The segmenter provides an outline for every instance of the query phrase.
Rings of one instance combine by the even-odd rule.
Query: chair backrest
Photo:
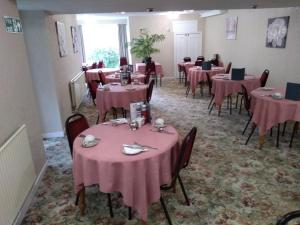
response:
[[[287,225],[289,222],[290,221],[292,220],[300,217],[300,210],[296,210],[298,211],[293,211],[286,214],[277,221],[276,225]],[[299,224],[299,223],[300,222],[296,223]]]
[[[195,66],[202,66],[203,61],[201,60],[196,60],[195,62]]]
[[[155,62],[149,62],[151,63],[146,63],[145,74],[145,75],[152,74],[156,74],[156,71]]]
[[[123,66],[128,64],[127,59],[126,57],[120,57],[120,66]]]
[[[69,145],[71,154],[73,157],[73,143],[75,139],[80,133],[89,128],[89,126],[87,120],[84,115],[77,113],[73,115],[69,117],[68,117],[65,123],[65,127]]]
[[[99,81],[103,84],[105,84],[105,81],[103,79],[104,76],[101,70],[98,71]]]
[[[171,187],[175,184],[178,177],[179,173],[181,169],[187,167],[190,160],[191,155],[194,143],[195,138],[197,133],[197,128],[195,127],[194,126],[186,136],[182,142],[181,147],[179,154],[179,156],[176,162],[175,169],[170,187]]]
[[[229,62],[226,69],[225,73],[228,74],[230,73],[230,71],[232,63],[230,62]]]
[[[96,99],[96,95],[98,86],[98,82],[100,81],[92,80],[88,82],[88,88],[91,96],[94,101]]]
[[[267,69],[265,69],[261,76],[260,80],[261,86],[261,87],[265,87],[266,84],[268,79],[269,74],[269,70]]]
[[[191,58],[189,57],[184,57],[183,61],[186,62],[191,62]]]
[[[127,71],[133,73],[133,71],[134,69],[132,64],[127,64]]]
[[[205,61],[205,57],[203,56],[198,56],[196,60],[198,60]]]
[[[145,79],[144,83],[148,85],[150,81],[151,74],[147,74],[145,78]]]
[[[251,103],[251,99],[249,97],[246,87],[243,85],[241,85],[243,98],[244,98],[244,104],[245,108],[249,113]]]
[[[131,84],[132,81],[131,76],[129,73],[127,80],[127,84]]]
[[[97,67],[97,63],[95,62],[93,62],[92,66],[91,64],[91,69],[96,69]]]
[[[104,64],[103,60],[101,60],[98,62],[98,66],[96,67],[100,68],[104,68]]]
[[[154,84],[155,83],[154,79],[152,79],[147,89],[147,99],[146,99],[148,103],[151,101],[152,95]]]
[[[212,81],[209,73],[207,72],[206,71],[207,83],[208,81],[209,90],[213,89],[212,88]]]

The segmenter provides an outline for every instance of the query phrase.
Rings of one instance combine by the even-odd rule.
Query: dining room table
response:
[[[93,80],[99,81],[100,79],[99,75],[101,75],[101,80],[104,81],[105,81],[105,77],[108,75],[113,74],[116,72],[118,72],[121,70],[118,68],[98,68],[94,69],[90,69],[85,72],[87,82],[91,82]]]
[[[253,90],[258,88],[261,84],[260,81],[260,77],[258,76],[247,74],[245,75],[244,80],[232,80],[231,78],[231,74],[219,74],[212,77],[212,93],[214,96],[214,103],[217,107],[219,111],[219,116],[221,110],[222,104],[225,98],[229,96],[230,97],[234,94],[240,93],[241,91],[241,85],[244,85],[246,88],[248,93],[249,93]]]
[[[208,73],[211,78],[216,75],[219,74],[224,74],[225,72],[225,71],[224,67],[211,67],[211,70],[203,70],[202,67],[198,66],[193,66],[188,69],[187,80],[189,84],[193,94],[194,97],[195,95],[195,91],[198,84],[203,81],[207,81],[207,78],[206,73]]]
[[[106,84],[111,83],[121,82],[120,73],[116,73],[112,74],[105,76],[105,82]],[[135,80],[139,82],[140,83],[144,83],[145,81],[145,77],[147,77],[143,74],[136,72],[132,74],[131,75],[131,79],[133,83]]]
[[[285,99],[285,88],[268,88],[262,87],[251,91],[251,105],[250,110],[252,114],[251,122],[257,126],[259,130],[259,148],[262,148],[265,141],[265,136],[268,130],[277,125],[289,121],[300,121],[300,101]],[[280,93],[282,97],[278,98],[274,98],[274,93]]]
[[[179,148],[179,135],[175,128],[169,125],[164,128],[169,133],[159,132],[149,123],[136,130],[131,130],[128,124],[123,124],[116,126],[106,123],[93,126],[86,130],[76,138],[73,144],[73,172],[75,193],[80,194],[79,205],[81,213],[84,214],[85,206],[85,187],[93,185],[99,185],[100,192],[107,193],[117,192],[122,194],[122,199],[125,206],[130,207],[138,213],[142,225],[146,224],[148,216],[148,208],[152,203],[159,202],[161,193],[160,188],[161,185],[168,184],[171,180],[172,174],[178,154]],[[92,147],[86,148],[83,147],[83,138],[80,136],[92,135],[99,140],[98,144]],[[124,151],[125,146],[134,145],[142,146],[142,150],[137,154],[132,154],[128,151]]]
[[[106,113],[112,108],[122,108],[126,110],[130,110],[130,103],[145,101],[147,96],[147,91],[148,85],[142,84],[133,84],[133,83],[126,85],[122,85],[119,83],[111,83],[106,85],[102,88],[98,88],[96,95],[96,105],[99,115],[100,121],[104,121]]]

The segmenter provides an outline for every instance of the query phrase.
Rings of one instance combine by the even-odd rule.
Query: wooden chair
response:
[[[104,68],[104,64],[103,60],[100,60],[98,63],[97,68]]]
[[[154,84],[154,80],[151,80],[151,81],[147,89],[147,97],[146,101],[149,103],[151,101],[153,89]]]
[[[194,127],[191,130],[184,139],[182,143],[178,158],[176,164],[175,170],[173,172],[171,184],[167,185],[163,185],[159,188],[163,191],[168,190],[175,188],[177,180],[178,180],[182,191],[185,198],[186,205],[190,205],[190,203],[183,184],[182,180],[180,176],[180,171],[188,166],[190,159],[192,151],[195,138],[196,137],[197,129],[198,128]],[[160,201],[163,209],[169,225],[173,225],[170,217],[165,203],[162,195],[161,194]]]
[[[189,57],[184,57],[183,61],[186,62],[191,62],[191,58]]]
[[[92,80],[87,84],[89,91],[89,93],[94,105],[96,105],[95,101],[96,97],[97,90],[99,82],[100,81]]]
[[[208,106],[208,110],[210,108],[213,101],[215,97],[214,94],[213,95],[211,91],[212,89],[212,80],[208,72],[206,72],[207,81],[209,89],[209,93],[211,97],[212,96],[210,102]]]
[[[95,62],[93,62],[92,66],[91,64],[91,69],[96,69],[97,67],[97,63]]]
[[[200,60],[201,61],[205,61],[205,57],[203,56],[198,56],[196,60],[196,61]]]
[[[178,64],[178,68],[177,66],[178,70],[179,78],[179,83],[181,83],[182,82],[184,77],[182,75],[183,71],[183,67],[185,67]]]
[[[233,63],[229,62],[226,68],[225,73],[228,74],[229,74],[231,69],[232,64]]]
[[[145,75],[147,76],[148,74],[152,75],[150,76],[155,78],[155,83],[157,88],[157,83],[158,83],[157,79],[157,75],[156,70],[155,62],[151,61],[153,62],[147,63],[146,64]]]
[[[84,115],[80,114],[81,113],[76,113],[67,118],[66,122],[65,123],[65,127],[68,141],[71,154],[72,158],[73,156],[73,143],[76,137],[81,134],[84,130],[88,129],[89,127],[87,120]],[[111,199],[111,194],[107,193],[109,209],[110,213],[110,216],[113,217],[113,213]],[[75,206],[76,205],[78,205],[79,200],[79,196],[81,192],[80,192],[76,194]]]
[[[195,66],[202,66],[203,61],[201,60],[196,60],[195,62]]]
[[[298,130],[299,126],[299,122],[297,122],[299,121],[295,122],[293,129],[292,135],[291,138],[289,145],[290,149],[292,146],[292,145],[294,137]]]
[[[265,87],[266,84],[268,79],[269,74],[269,70],[267,69],[265,69],[261,76],[260,80],[261,86],[261,87]]]
[[[120,57],[120,66],[128,65],[127,58],[125,57]]]

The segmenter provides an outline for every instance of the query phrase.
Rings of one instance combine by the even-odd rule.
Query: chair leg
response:
[[[280,129],[280,123],[278,123],[277,136],[276,147],[279,148],[279,143]]]
[[[249,125],[251,120],[252,120],[253,115],[251,115],[242,133],[242,135],[244,135]]]
[[[209,103],[208,108],[209,109],[214,99],[214,97],[213,95]]]
[[[79,202],[79,196],[80,198],[79,192],[76,196],[75,205],[77,206]]]
[[[247,145],[254,132],[256,128],[256,126],[254,123],[250,134],[249,135],[249,136],[246,141],[245,145]]]
[[[282,133],[282,137],[284,137],[286,129],[287,123],[286,121],[284,124],[284,125]]]
[[[160,201],[164,211],[166,217],[169,225],[172,225],[171,219],[167,210],[166,206],[162,197],[161,195],[160,200]]]
[[[155,76],[155,80],[156,88],[158,86],[157,82],[158,84],[157,73]]]
[[[271,128],[270,131],[270,137],[272,137],[273,133],[273,128]]]
[[[113,214],[112,203],[111,198],[111,194],[109,193],[107,195],[108,199],[109,213],[110,211],[110,216],[112,219],[114,215]]]
[[[230,116],[232,113],[232,96],[229,96],[229,105],[230,103],[229,107],[230,111]]]
[[[132,218],[132,208],[130,207],[128,207],[128,220],[131,220]]]
[[[237,94],[236,100],[235,109],[237,109],[239,97],[239,94]]]
[[[98,114],[96,122],[97,125],[99,122],[100,117],[99,114]]]
[[[299,122],[295,122],[295,123],[292,134],[289,146],[291,149],[293,141],[293,140],[297,130],[298,130],[298,128]]]
[[[183,193],[186,201],[186,203],[189,207],[190,205],[190,203],[187,195],[182,181],[180,176],[179,175],[178,173],[178,179]]]
[[[186,91],[186,96],[187,98],[190,90],[190,86],[188,84]]]
[[[210,115],[212,110],[215,105],[215,103],[213,103],[209,111],[209,115]]]

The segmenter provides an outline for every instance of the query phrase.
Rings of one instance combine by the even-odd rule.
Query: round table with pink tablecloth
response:
[[[217,107],[221,107],[222,104],[225,97],[241,92],[241,85],[244,85],[246,88],[248,93],[257,88],[261,85],[259,77],[251,75],[245,75],[245,76],[244,80],[231,80],[231,75],[229,74],[219,74],[211,78],[213,82],[212,87],[212,92],[214,95],[215,100],[214,101]]]
[[[105,76],[112,74],[116,72],[118,72],[121,70],[118,68],[98,68],[96,69],[90,69],[86,71],[86,80],[87,82],[91,82],[91,80],[100,80],[99,76],[99,72],[100,73],[102,77],[101,77],[104,82],[105,80]]]
[[[188,70],[187,81],[188,81],[194,95],[197,86],[199,82],[207,80],[206,73],[209,73],[210,77],[215,76],[213,75],[225,73],[225,71],[224,67],[212,67],[211,70],[202,70],[202,68],[197,66],[196,67],[192,67]]]
[[[269,129],[278,124],[283,123],[287,121],[300,121],[300,101],[296,101],[285,99],[276,99],[272,98],[272,94],[276,92],[280,93],[284,98],[285,94],[285,88],[275,88],[272,90],[267,90],[269,89],[264,90],[264,88],[259,88],[251,92],[252,99],[251,100],[251,111],[253,115],[251,121],[257,125],[259,129],[259,135],[261,136],[266,134]]]
[[[169,183],[171,179],[172,169],[176,160],[179,147],[179,136],[176,130],[169,125],[165,128],[173,134],[169,134],[150,131],[154,128],[149,124],[143,126],[134,132],[130,130],[128,124],[118,125],[120,126],[102,125],[102,124],[91,127],[82,133],[86,135],[90,134],[100,139],[99,144],[93,147],[85,148],[81,147],[82,138],[78,137],[75,140],[73,146],[73,173],[76,194],[87,186],[98,184],[101,192],[107,193],[120,192],[122,195],[124,204],[131,207],[136,210],[143,221],[147,221],[148,211],[148,207],[151,203],[158,202],[160,198],[160,186]],[[134,142],[156,148],[136,155],[126,155],[122,152],[123,144],[134,144]]]
[[[99,89],[98,87],[96,97],[96,103],[99,113],[99,117],[102,122],[105,118],[105,115],[107,111],[109,111],[112,107],[117,108],[123,108],[127,110],[129,110],[130,106],[130,103],[138,102],[147,100],[146,99],[148,86],[143,84],[139,85],[132,85],[134,84],[123,86],[119,84],[109,84],[105,86],[108,86],[110,90]]]
[[[163,77],[164,76],[163,69],[161,64],[157,62],[155,62],[155,64],[156,74],[161,77]],[[144,74],[145,74],[146,66],[146,64],[144,63],[136,63],[136,72],[138,72]]]
[[[118,75],[112,74],[105,76],[105,81],[106,85],[108,83],[120,82],[121,81],[119,73]],[[144,83],[145,77],[145,75],[143,74],[132,74],[131,77],[132,83],[134,80],[138,80],[140,83]]]

